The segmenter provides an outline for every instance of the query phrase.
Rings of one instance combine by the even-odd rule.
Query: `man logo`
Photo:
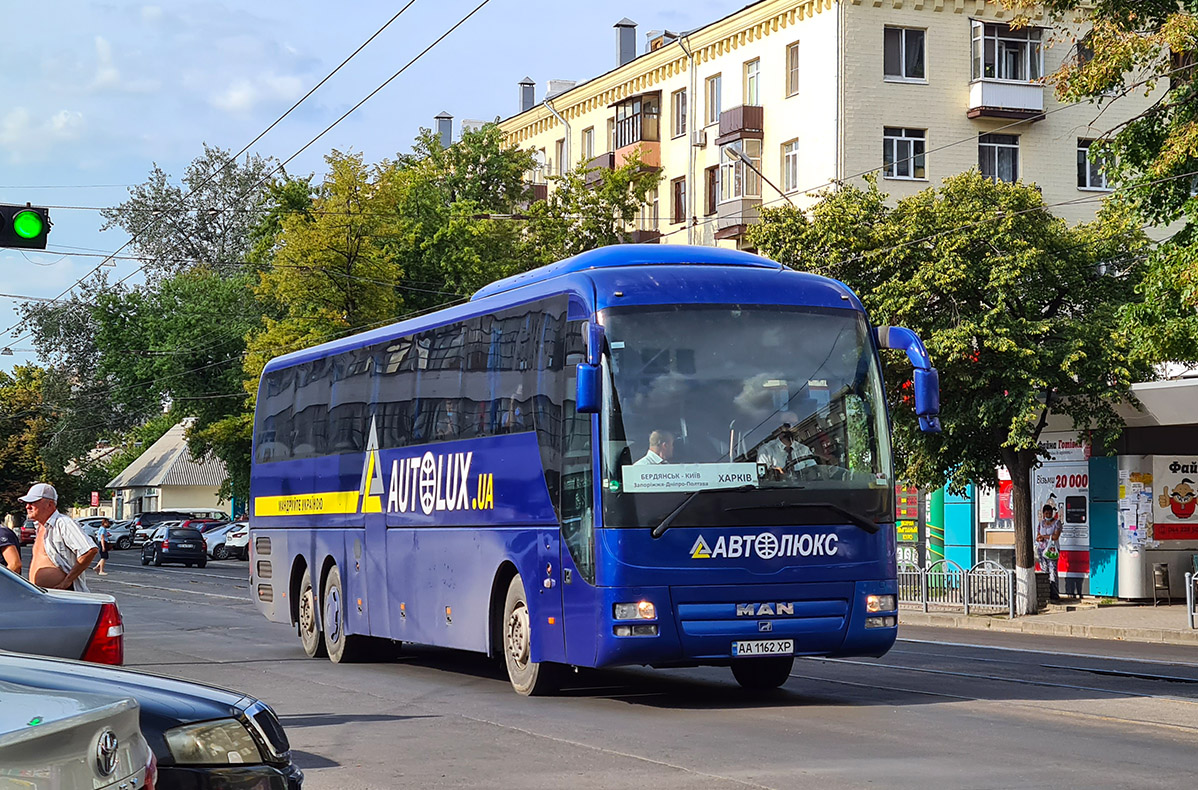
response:
[[[773,628],[773,623],[770,621],[758,621],[758,628],[759,632],[772,632]]]

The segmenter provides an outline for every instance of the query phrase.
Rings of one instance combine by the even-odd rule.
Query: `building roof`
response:
[[[187,446],[186,430],[190,422],[186,420],[174,426],[123,471],[107,484],[107,488],[120,489],[139,487],[182,486],[220,486],[228,476],[224,462],[211,454],[200,461],[194,460]]]

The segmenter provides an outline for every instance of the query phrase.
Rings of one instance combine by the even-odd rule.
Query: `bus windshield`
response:
[[[606,527],[731,526],[848,522],[869,525],[893,521],[893,476],[888,424],[881,378],[864,314],[853,310],[751,305],[686,305],[606,310],[602,315],[610,354],[605,360],[602,481]]]

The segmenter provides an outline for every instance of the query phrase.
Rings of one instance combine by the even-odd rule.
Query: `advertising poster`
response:
[[[1154,520],[1153,535],[1156,540],[1191,540],[1198,539],[1198,472],[1198,456],[1153,456],[1153,512]]]
[[[1051,506],[1060,529],[1058,570],[1060,577],[1079,579],[1086,577],[1089,572],[1090,543],[1089,524],[1089,446],[1074,434],[1057,434],[1045,433],[1040,444],[1052,455],[1033,471],[1033,527],[1044,518],[1044,506]]]

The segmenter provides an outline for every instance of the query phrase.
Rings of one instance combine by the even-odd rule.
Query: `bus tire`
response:
[[[323,635],[319,626],[317,614],[319,610],[319,605],[311,579],[310,569],[305,568],[300,584],[297,601],[298,611],[298,629],[304,651],[309,658],[321,658],[327,656]]]
[[[794,660],[793,656],[779,656],[733,660],[731,667],[733,676],[742,688],[758,691],[772,690],[781,687],[787,680],[793,667]]]
[[[328,658],[335,663],[355,663],[369,658],[371,645],[369,637],[346,634],[345,599],[339,569],[334,565],[329,571],[324,587],[322,614],[322,620],[324,627],[323,639]]]
[[[521,577],[517,574],[510,582],[506,596],[501,630],[504,660],[510,681],[517,693],[526,696],[535,696],[551,693],[557,689],[559,666],[546,662],[534,662],[530,660],[531,648],[531,622],[528,611],[527,600]]]

